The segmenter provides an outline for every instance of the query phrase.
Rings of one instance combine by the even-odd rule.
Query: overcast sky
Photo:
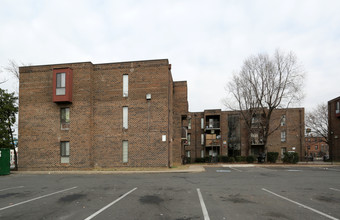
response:
[[[47,1],[31,0],[1,0],[0,9],[0,66],[7,66],[9,58],[26,64],[38,65],[90,61],[94,63],[116,62],[167,58],[172,65],[172,74],[175,81],[187,80],[188,84],[189,111],[202,111],[206,109],[225,109],[221,101],[226,95],[224,88],[234,72],[240,69],[244,60],[251,55],[262,53],[272,54],[277,47],[286,52],[293,51],[303,65],[306,72],[305,89],[306,99],[299,105],[308,111],[319,103],[326,102],[340,95],[340,1],[320,0],[321,1],[303,0],[232,1],[224,0],[191,1],[181,0],[129,1],[125,0],[117,1],[94,0],[90,1],[52,0]],[[7,83],[0,86],[13,92],[17,87],[14,78],[3,74],[0,79],[10,79]]]

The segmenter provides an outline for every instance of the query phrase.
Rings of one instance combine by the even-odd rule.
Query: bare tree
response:
[[[329,145],[328,132],[328,106],[325,102],[321,104],[317,105],[318,106],[311,111],[307,113],[305,119],[306,127],[308,130],[309,128],[311,133],[319,137],[323,137],[322,141]]]
[[[251,56],[245,60],[241,70],[233,75],[233,80],[227,84],[226,89],[230,95],[225,101],[226,107],[233,110],[240,110],[244,120],[248,129],[248,133],[249,147],[251,143],[252,134],[256,133],[266,150],[267,139],[274,131],[278,129],[279,125],[270,127],[274,109],[284,109],[295,103],[299,103],[303,97],[302,87],[303,85],[304,72],[298,62],[296,57],[292,52],[286,53],[276,50],[272,58],[266,54],[259,54],[255,56]]]
[[[19,64],[14,60],[10,59],[8,62],[8,65],[4,68],[7,72],[11,74],[19,80],[20,76],[19,69]],[[24,65],[22,62],[21,65]]]

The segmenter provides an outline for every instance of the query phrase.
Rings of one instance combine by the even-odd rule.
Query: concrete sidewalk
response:
[[[11,171],[11,174],[128,174],[149,173],[193,173],[204,172],[205,168],[201,165],[191,165],[187,168],[183,169],[172,168],[168,169],[161,168],[158,170],[128,170],[79,170],[59,171]]]

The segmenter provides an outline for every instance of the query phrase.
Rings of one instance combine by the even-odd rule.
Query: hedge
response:
[[[278,159],[279,153],[277,152],[267,152],[267,161],[271,163],[276,163],[277,159]]]
[[[283,162],[286,163],[291,163],[296,164],[299,160],[298,153],[294,152],[286,152],[285,154],[284,152]]]

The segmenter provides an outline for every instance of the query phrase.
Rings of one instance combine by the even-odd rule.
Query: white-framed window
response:
[[[189,118],[188,121],[188,129],[191,129],[191,118]]]
[[[70,149],[69,141],[61,141],[60,144],[60,149],[61,163],[69,163]]]
[[[201,145],[204,145],[204,134],[201,134]]]
[[[123,97],[128,97],[128,75],[126,74],[124,75],[123,76]]]
[[[128,161],[128,141],[126,140],[125,139],[122,143],[122,149],[123,157],[122,159],[123,163],[127,163]]]
[[[56,73],[56,95],[65,95],[65,94],[66,88],[65,90],[66,84],[66,73]]]
[[[286,115],[282,115],[281,118],[281,126],[284,126],[286,123]]]
[[[336,104],[336,114],[339,114],[340,112],[340,101],[337,101]]]
[[[286,142],[286,131],[281,131],[281,142]]]
[[[128,129],[128,107],[123,107],[123,129]]]
[[[191,145],[191,135],[192,134],[188,133],[187,138],[188,145]]]
[[[204,118],[201,118],[201,129],[204,129]]]
[[[190,158],[191,156],[191,151],[189,150],[187,151],[186,152],[186,157]]]
[[[201,158],[204,158],[204,150],[201,150]]]

